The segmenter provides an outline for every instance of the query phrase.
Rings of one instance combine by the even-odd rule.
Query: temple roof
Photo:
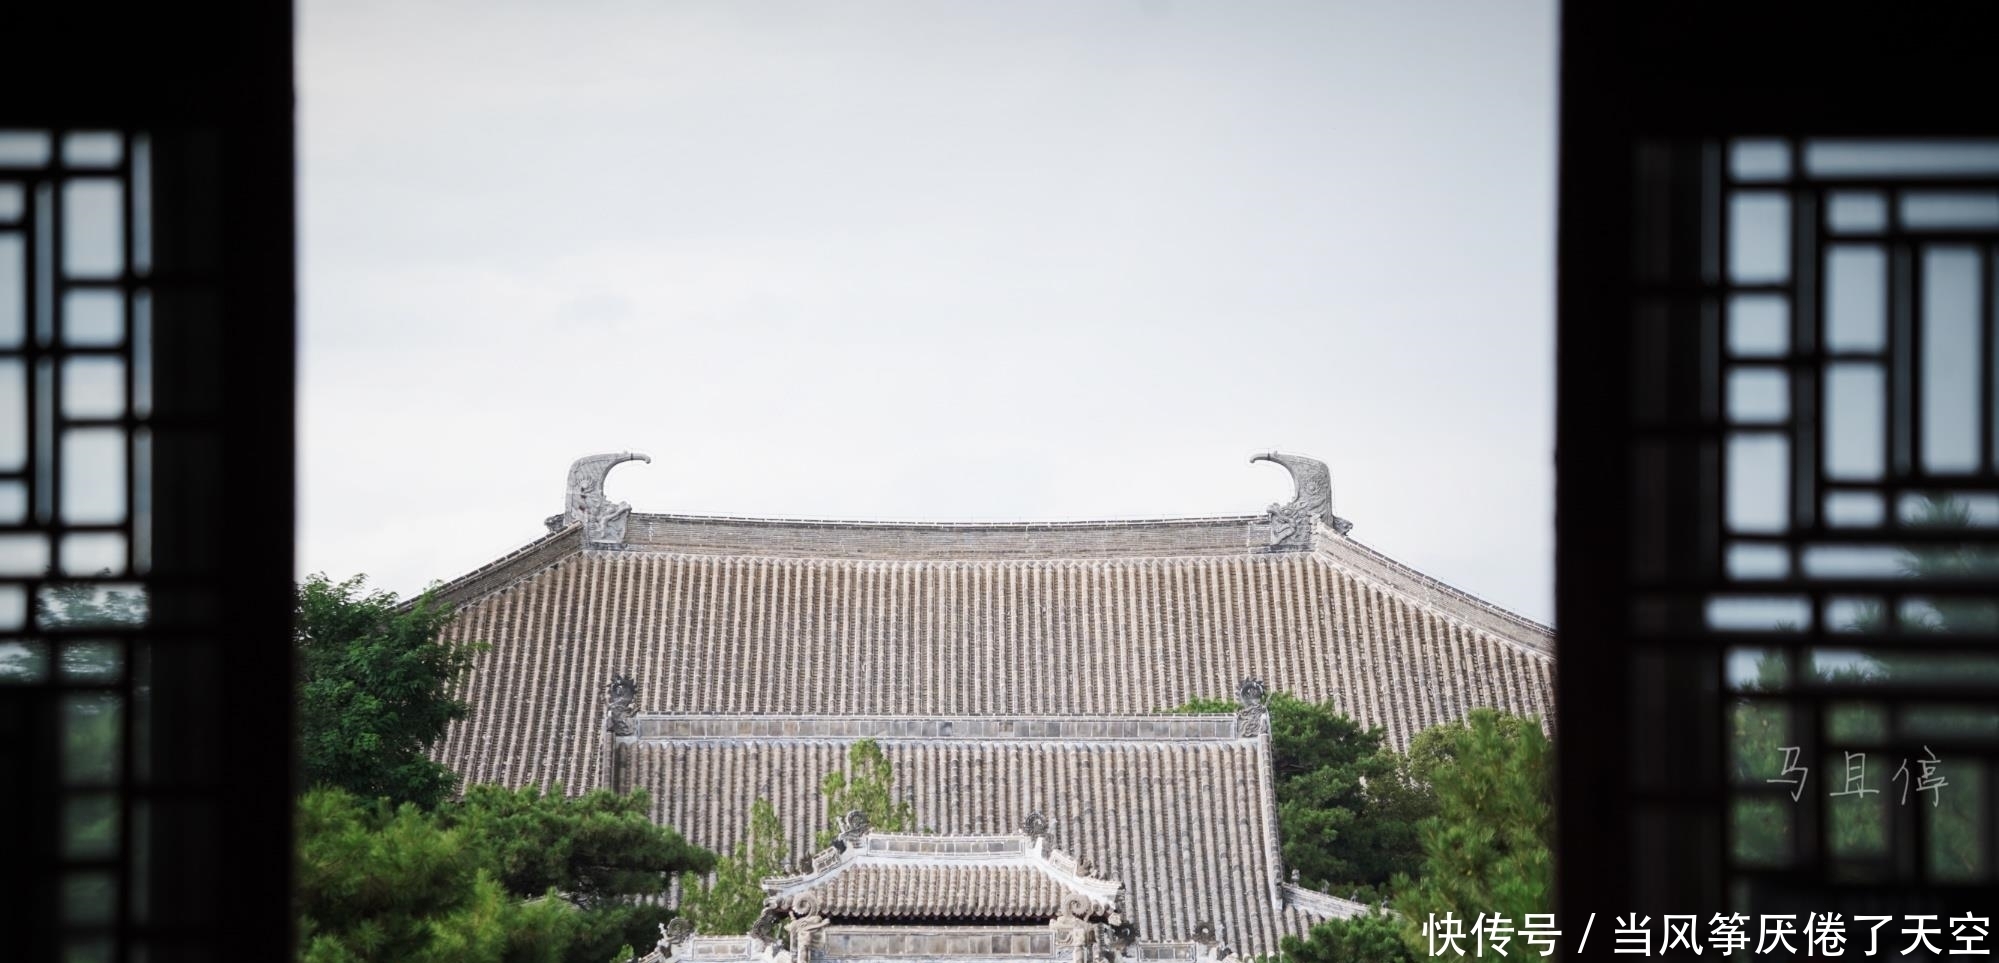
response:
[[[1552,713],[1552,654],[1547,629],[1481,604],[1324,528],[1308,550],[1273,552],[1238,546],[1232,553],[1143,554],[1165,523],[1059,527],[1064,539],[1089,532],[1100,552],[1117,543],[1124,554],[1079,557],[989,557],[978,546],[1026,534],[1023,526],[924,528],[925,537],[949,530],[972,546],[962,554],[900,559],[728,554],[715,548],[743,522],[700,522],[682,518],[680,544],[636,542],[616,550],[589,548],[568,528],[444,590],[461,608],[446,637],[487,643],[461,693],[474,712],[449,730],[436,756],[472,781],[586,786],[596,752],[600,686],[620,671],[638,679],[640,712],[940,716],[1013,714],[1154,713],[1200,697],[1226,697],[1248,675],[1308,700],[1328,700],[1362,724],[1381,726],[1398,749],[1419,731],[1485,705],[1546,718]],[[820,540],[837,547],[846,528],[803,523],[759,523],[782,531],[788,546]]]
[[[1352,525],[1332,514],[1326,466],[1301,456],[1265,454],[1292,472],[1298,497],[1261,515],[1054,523],[843,522],[640,514],[602,494],[605,472],[642,455],[626,452],[580,458],[550,533],[438,590],[460,612],[445,637],[485,645],[458,694],[473,706],[432,753],[470,782],[650,789],[656,818],[705,848],[729,852],[760,795],[774,802],[795,853],[805,853],[825,821],[817,784],[861,737],[881,742],[922,832],[957,836],[1013,833],[1033,811],[1050,819],[1049,841],[1082,861],[1081,875],[1121,882],[1140,940],[1186,941],[1201,922],[1248,956],[1276,952],[1279,938],[1358,907],[1283,883],[1267,739],[1237,730],[1233,718],[1159,715],[1194,698],[1231,696],[1244,678],[1336,707],[1403,749],[1418,731],[1485,706],[1551,718],[1553,649],[1550,630],[1412,570],[1346,535]],[[822,895],[864,920],[967,904],[972,919],[1002,920],[1064,892],[1021,868],[880,863],[828,881]],[[604,685],[622,677],[608,737]]]
[[[771,799],[794,854],[810,852],[815,834],[829,826],[818,786],[820,775],[843,768],[848,747],[863,736],[877,740],[894,772],[894,796],[911,802],[919,832],[988,838],[1022,827],[1034,813],[1046,817],[1048,846],[1074,856],[1078,875],[1123,884],[1124,909],[1144,941],[1187,941],[1201,922],[1213,923],[1220,940],[1248,955],[1275,952],[1281,935],[1303,933],[1314,921],[1360,908],[1319,894],[1300,900],[1282,884],[1267,738],[1241,736],[1230,716],[1175,716],[1143,720],[1012,718],[955,719],[943,735],[938,721],[875,719],[869,729],[850,719],[732,717],[718,720],[638,719],[639,736],[616,744],[623,758],[621,785],[649,789],[656,821],[677,827],[692,843],[727,852],[742,837],[755,799]],[[861,907],[922,900],[917,875],[883,874],[866,880],[889,888],[871,896],[857,888],[842,897]],[[999,737],[957,725],[974,721],[1023,733],[1018,737]],[[983,899],[996,900],[1007,884],[993,882]],[[1125,722],[1152,724],[1144,730],[1122,728]]]
[[[1117,882],[1086,875],[1072,858],[1048,848],[1046,839],[1024,835],[945,835],[868,833],[843,838],[839,847],[821,853],[808,873],[763,881],[771,907],[779,911],[837,919],[954,920],[1048,920],[1064,914],[1084,920],[1111,912],[1121,888]]]

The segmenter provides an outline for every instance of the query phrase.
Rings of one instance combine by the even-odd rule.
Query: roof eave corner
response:
[[[426,592],[438,601],[456,608],[505,588],[583,550],[582,525],[570,525],[539,537],[501,557],[452,580],[430,588]]]
[[[1281,885],[1283,906],[1313,915],[1335,919],[1349,919],[1367,914],[1375,908],[1367,904],[1334,896],[1293,883],[1288,882]]]
[[[1555,634],[1552,628],[1431,577],[1352,538],[1321,528],[1315,537],[1312,553],[1336,568],[1387,589],[1452,620],[1477,629],[1501,641],[1544,658],[1555,657]]]

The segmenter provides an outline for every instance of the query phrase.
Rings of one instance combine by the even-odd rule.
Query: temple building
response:
[[[655,954],[669,960],[1086,960],[1090,954],[1188,962],[1276,953],[1281,938],[1362,907],[1296,885],[1281,864],[1265,693],[1279,691],[1330,703],[1402,750],[1418,731],[1487,706],[1552,720],[1551,630],[1426,577],[1351,539],[1349,522],[1333,515],[1327,466],[1296,454],[1260,454],[1291,472],[1297,497],[1257,515],[1036,524],[835,522],[636,513],[602,495],[611,468],[646,456],[621,452],[577,460],[548,535],[439,589],[460,611],[447,636],[487,644],[461,693],[473,710],[434,751],[469,782],[650,791],[655,817],[696,844],[725,853],[744,835],[756,799],[772,800],[794,853],[809,853],[822,829],[841,833],[794,876],[766,881],[766,913],[753,934],[665,933]],[[887,833],[828,823],[818,784],[861,738],[877,741],[893,766],[896,797],[912,805],[917,833]],[[1234,714],[1164,715],[1201,697],[1235,697]]]

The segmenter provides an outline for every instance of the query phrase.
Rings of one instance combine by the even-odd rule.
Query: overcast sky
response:
[[[1166,0],[924,3],[303,1],[300,7],[303,347],[301,572],[362,573],[402,593],[467,572],[541,534],[575,455],[634,448],[654,458],[613,472],[608,492],[640,511],[861,519],[1031,520],[1246,514],[1290,497],[1283,469],[1247,458],[1272,446],[1328,461],[1354,537],[1443,580],[1545,622],[1552,614],[1554,11],[1548,2],[1177,2]]]

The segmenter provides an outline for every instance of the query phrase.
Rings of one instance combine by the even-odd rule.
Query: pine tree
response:
[[[1554,817],[1550,785],[1551,747],[1536,720],[1483,708],[1474,710],[1464,720],[1427,729],[1411,743],[1412,770],[1435,789],[1438,811],[1419,827],[1425,855],[1420,879],[1397,878],[1393,905],[1403,918],[1405,943],[1428,950],[1420,935],[1420,921],[1450,913],[1465,921],[1490,912],[1520,922],[1526,914],[1553,912],[1553,862],[1551,844]]]
[[[760,914],[766,897],[761,887],[762,880],[786,872],[789,847],[774,808],[767,799],[760,798],[753,804],[749,829],[730,855],[716,862],[714,882],[704,886],[694,873],[682,875],[682,913],[698,932],[721,935],[746,934]]]
[[[1302,884],[1343,896],[1380,897],[1395,874],[1415,871],[1423,855],[1416,826],[1436,809],[1428,786],[1413,777],[1405,757],[1383,746],[1385,732],[1379,727],[1364,729],[1329,703],[1313,704],[1279,691],[1269,697],[1272,757],[1282,859],[1287,867],[1297,870]],[[1177,708],[1176,713],[1233,713],[1239,705],[1231,700],[1199,699]]]
[[[430,808],[445,800],[459,779],[455,773],[428,757],[427,751],[450,722],[467,717],[468,705],[450,696],[451,686],[469,670],[476,646],[440,641],[440,631],[451,619],[450,609],[426,594],[405,608],[392,592],[368,591],[363,575],[336,584],[323,575],[313,575],[300,587],[295,642],[298,652],[299,683],[300,767],[305,786],[336,786],[366,798],[380,797]]]
[[[914,823],[913,806],[907,801],[897,802],[893,797],[893,768],[881,747],[873,739],[860,739],[849,748],[845,771],[835,770],[822,777],[821,791],[826,803],[826,828],[819,833],[816,844],[821,848],[831,845],[838,834],[836,827],[843,825],[848,812],[857,810],[865,814],[872,829],[884,832],[900,832],[912,828]]]

